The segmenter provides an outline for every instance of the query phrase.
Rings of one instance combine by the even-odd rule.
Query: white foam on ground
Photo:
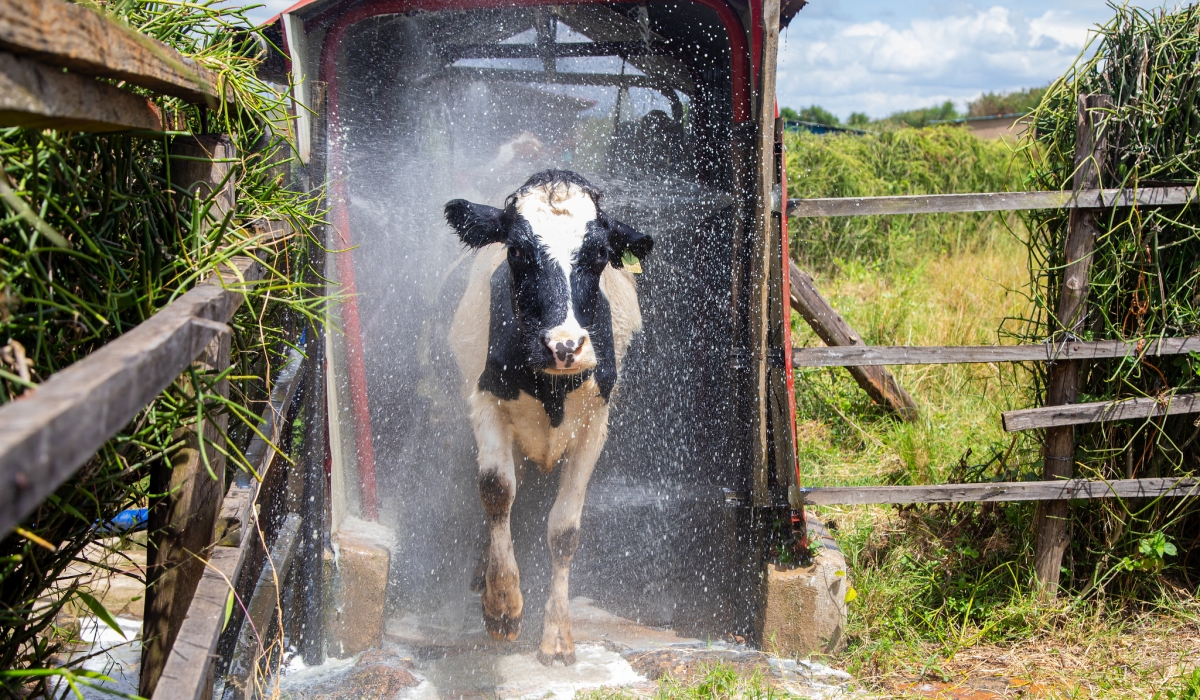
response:
[[[426,679],[406,696],[411,700],[436,700],[455,690],[476,689],[506,700],[545,698],[551,695],[557,700],[570,700],[580,691],[594,688],[623,686],[646,681],[617,653],[599,644],[581,643],[576,645],[576,663],[569,667],[558,665],[547,667],[541,664],[534,653],[499,655],[470,652],[440,661],[432,661],[418,671]],[[474,681],[464,678],[465,674],[475,675]]]

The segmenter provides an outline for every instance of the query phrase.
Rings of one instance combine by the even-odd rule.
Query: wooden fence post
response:
[[[202,439],[215,444],[226,431],[228,416],[223,414],[216,418],[217,426],[206,420],[201,437],[196,425],[184,431],[185,446],[175,454],[170,466],[161,465],[152,470],[150,485],[151,498],[148,522],[147,579],[139,695],[152,696],[203,572],[213,538],[215,524],[225,491],[225,462],[222,454],[208,446],[201,453]],[[216,192],[208,220],[220,222],[234,206],[233,161],[236,154],[232,141],[225,135],[205,135],[178,139],[172,144],[171,153],[188,159],[170,159],[172,186],[179,192],[186,191],[203,200]],[[214,339],[193,367],[200,372],[221,372],[229,365],[231,334],[223,333]],[[228,397],[228,382],[223,380],[213,388],[220,396]]]
[[[1092,252],[1098,230],[1096,223],[1097,210],[1078,208],[1070,211],[1065,250],[1065,270],[1056,317],[1060,333],[1070,339],[1085,321]],[[1062,558],[1069,543],[1067,523],[1069,501],[1059,500],[1040,503],[1035,516],[1036,547],[1034,568],[1042,598],[1056,597],[1059,584]],[[1100,113],[1108,104],[1107,95],[1082,96],[1078,97],[1077,133],[1073,187],[1076,191],[1099,188],[1100,176],[1099,169],[1107,150],[1106,136],[1100,128]],[[1045,439],[1043,479],[1047,480],[1071,478],[1075,449],[1073,425],[1047,428]],[[1050,368],[1045,406],[1075,403],[1078,392],[1079,360],[1058,361]]]

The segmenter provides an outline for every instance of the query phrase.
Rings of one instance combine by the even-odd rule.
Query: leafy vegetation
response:
[[[1021,152],[1032,168],[1031,183],[1037,190],[1072,188],[1078,98],[1082,95],[1106,95],[1112,106],[1101,115],[1110,150],[1099,164],[1103,187],[1141,187],[1164,181],[1195,185],[1200,173],[1200,120],[1194,103],[1200,77],[1190,67],[1200,65],[1200,8],[1192,6],[1173,12],[1151,11],[1115,6],[1115,18],[1100,29],[1098,50],[1053,84],[1033,118],[1038,138]],[[1099,215],[1086,320],[1079,334],[1086,338],[1135,340],[1200,334],[1200,209],[1189,207],[1111,209]],[[1147,559],[1142,544],[1151,540],[1157,559],[1151,568],[1171,578],[1196,574],[1180,568],[1157,533],[1190,549],[1200,526],[1200,506],[1194,500],[1173,500],[1143,503],[1091,502],[1073,507],[1074,530],[1068,585],[1091,592],[1121,591],[1140,596],[1157,595],[1165,584],[1137,574]],[[1191,415],[1139,422],[1078,426],[1076,475],[1106,479],[1187,475],[1200,471],[1199,429]],[[1081,400],[1095,401],[1186,393],[1200,389],[1200,357],[1186,356],[1097,361],[1086,364],[1080,374]],[[1016,336],[1031,343],[1063,334],[1052,312],[1062,286],[1063,249],[1069,221],[1064,212],[1044,211],[1029,213],[1032,304]],[[1036,388],[1040,397],[1045,385],[1044,368],[1038,367]]]
[[[813,105],[798,112],[790,107],[785,107],[780,110],[780,117],[788,121],[801,121],[831,126],[840,126],[841,123],[837,116],[817,105]]]
[[[1048,87],[1037,87],[1006,93],[996,93],[988,92],[968,104],[967,117],[997,116],[1015,114],[1024,114],[1034,110],[1039,104],[1047,91]]]
[[[189,131],[201,132],[205,126],[230,135],[240,154],[232,175],[238,200],[234,214],[218,221],[211,213],[212,197],[173,191],[166,153],[176,132],[144,135],[90,135],[23,129],[0,129],[0,164],[4,206],[0,214],[0,403],[37,391],[38,383],[140,323],[235,255],[254,254],[268,265],[267,279],[253,288],[233,322],[232,369],[220,375],[195,372],[170,387],[0,544],[0,669],[0,694],[20,697],[45,691],[47,681],[95,682],[90,675],[52,668],[63,662],[57,655],[74,632],[59,625],[64,607],[77,604],[110,623],[111,618],[70,567],[93,543],[103,549],[107,522],[126,507],[147,504],[149,470],[167,464],[181,444],[178,430],[224,413],[230,417],[229,434],[205,448],[227,455],[232,469],[246,466],[241,453],[283,353],[322,302],[305,292],[304,275],[316,200],[288,189],[292,179],[286,134],[285,97],[255,77],[260,44],[242,12],[214,2],[173,3],[129,0],[95,6],[102,12],[174,47],[216,72],[236,97],[233,104],[207,112],[170,98],[155,98],[166,114],[176,114]],[[298,233],[288,240],[265,241],[249,223],[258,218],[289,221]],[[230,382],[230,399],[221,399],[213,390],[218,379]]]
[[[950,126],[923,130],[892,130],[873,135],[818,135],[790,132],[786,138],[789,197],[842,197],[1020,190],[1025,170],[1014,166],[1009,148],[1000,142],[981,141],[965,130]],[[802,263],[826,271],[838,261],[855,261],[868,266],[952,250],[978,237],[984,223],[995,219],[987,215],[939,215],[931,216],[855,217],[816,219],[793,219],[790,223],[791,249],[799,254]]]

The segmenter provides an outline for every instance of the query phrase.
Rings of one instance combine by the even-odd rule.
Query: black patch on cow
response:
[[[494,470],[489,470],[481,473],[479,477],[479,487],[481,499],[488,521],[494,523],[501,521],[508,515],[510,507],[514,499],[514,492],[513,487],[509,480]]]
[[[581,386],[591,377],[595,376],[601,396],[607,401],[617,380],[616,361],[611,322],[611,310],[605,295],[597,289],[591,323],[583,326],[588,332],[598,360],[595,369],[572,375],[549,375],[539,370],[542,365],[532,366],[529,361],[529,349],[525,347],[522,336],[537,335],[522,333],[513,305],[513,278],[508,261],[504,261],[492,274],[488,350],[485,368],[478,381],[478,390],[490,393],[503,400],[516,400],[522,390],[541,402],[552,427],[558,427],[563,422],[565,400],[568,394]]]
[[[447,203],[444,208],[444,215],[447,221],[455,230],[464,244],[472,248],[480,248],[487,245],[504,241],[507,235],[506,211],[486,205],[472,203],[463,199],[456,199]]]
[[[555,564],[562,564],[569,563],[577,549],[580,540],[578,527],[573,526],[564,530],[550,534],[549,543],[552,560]]]

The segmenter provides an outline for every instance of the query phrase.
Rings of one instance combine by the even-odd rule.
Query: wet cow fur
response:
[[[496,639],[516,640],[522,627],[523,601],[510,530],[510,514],[518,483],[515,467],[516,449],[548,473],[561,464],[558,493],[548,518],[547,537],[552,560],[552,577],[538,657],[546,665],[557,659],[570,666],[575,661],[568,606],[568,569],[579,542],[579,525],[587,485],[607,437],[609,401],[617,384],[622,358],[641,321],[634,278],[620,263],[627,251],[640,258],[651,252],[652,239],[609,217],[600,208],[600,193],[583,178],[571,172],[551,170],[536,174],[507,199],[502,209],[455,199],[445,206],[445,217],[465,245],[478,251],[450,336],[462,375],[478,450],[480,495],[488,525],[489,541],[480,564],[483,615],[488,632]]]

